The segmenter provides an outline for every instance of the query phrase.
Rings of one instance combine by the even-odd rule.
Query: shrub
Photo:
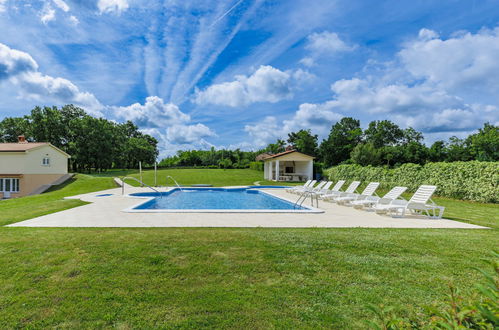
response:
[[[422,184],[437,185],[436,194],[440,196],[473,201],[498,203],[499,199],[499,162],[490,162],[470,161],[468,162],[438,162],[421,165],[407,163],[393,169],[385,167],[380,167],[353,165],[341,165],[330,168],[324,171],[325,175],[331,180],[336,181],[341,179],[356,180],[366,182],[377,181],[381,183],[380,187],[384,189],[390,189],[395,186],[407,186],[408,190],[413,192]]]
[[[252,162],[249,164],[249,168],[253,170],[262,171],[264,171],[264,163],[262,162]]]

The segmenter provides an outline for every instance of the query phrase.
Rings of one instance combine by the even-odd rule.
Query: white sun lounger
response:
[[[370,182],[360,194],[354,193],[344,195],[335,199],[335,201],[339,204],[345,204],[347,205],[356,200],[363,200],[373,195],[378,187],[380,183],[378,182]]]
[[[321,198],[325,201],[335,201],[333,200],[339,197],[345,196],[349,194],[355,193],[356,190],[360,184],[360,181],[353,181],[344,192],[336,191],[331,191],[331,192],[327,194],[321,195]]]
[[[445,208],[437,205],[431,200],[431,197],[437,188],[436,186],[426,185],[421,185],[409,201],[401,200],[395,200],[387,205],[376,205],[374,208],[377,213],[386,213],[392,216],[396,216],[403,217],[408,210],[412,214],[425,215],[430,218],[435,218],[440,219],[442,216]]]
[[[371,209],[377,204],[390,204],[394,200],[400,198],[401,194],[407,190],[407,187],[398,186],[393,188],[381,198],[377,196],[369,196],[364,199],[352,201],[351,204],[354,208],[364,208]]]
[[[304,185],[300,186],[296,186],[292,187],[286,189],[287,192],[293,192],[294,190],[303,188],[308,186],[312,182],[311,178],[310,180],[306,181]]]
[[[305,188],[304,192],[313,193],[321,190],[327,183],[327,181],[321,181],[314,187],[310,187]]]
[[[330,184],[328,188],[327,185],[321,189],[321,190],[314,193],[314,194],[320,198],[322,195],[326,195],[332,192],[338,192],[340,188],[344,185],[345,181],[346,180],[340,180],[332,187],[334,188],[328,189],[332,184],[331,180],[331,185]]]
[[[317,182],[318,181],[314,180],[313,181],[312,180],[308,186],[302,186],[298,187],[295,189],[291,191],[291,193],[300,194],[306,191],[309,189],[313,188],[313,187]]]

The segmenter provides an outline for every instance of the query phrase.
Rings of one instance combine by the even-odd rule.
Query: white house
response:
[[[305,181],[313,178],[313,163],[314,157],[302,153],[295,150],[289,150],[284,152],[269,156],[264,159],[264,177],[266,180],[281,181]]]
[[[18,143],[0,143],[0,198],[4,198],[19,197],[42,192],[52,185],[61,183],[71,176],[68,173],[68,154],[49,143],[29,143],[20,135]]]

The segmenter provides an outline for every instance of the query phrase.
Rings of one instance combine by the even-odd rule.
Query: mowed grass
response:
[[[425,307],[435,304],[442,305],[447,298],[449,281],[460,288],[462,297],[470,297],[473,285],[482,278],[472,267],[484,267],[479,258],[487,257],[490,250],[497,247],[497,230],[333,229],[184,229],[166,228],[132,229],[56,229],[2,228],[0,238],[0,328],[101,328],[105,327],[130,328],[347,328],[365,328],[364,320],[374,318],[367,308],[369,304],[393,306],[399,316],[416,319],[425,319]]]
[[[181,185],[204,184],[210,184],[214,186],[225,186],[252,185],[256,182],[260,182],[261,185],[282,185],[282,183],[264,180],[262,171],[257,171],[249,169],[162,169],[157,170],[157,180],[156,184],[159,186],[175,186],[174,181],[166,176],[171,176]],[[106,177],[113,176],[118,177],[131,176],[140,179],[140,174],[136,169],[129,171],[108,171],[101,174],[95,174],[95,176],[102,177]],[[155,185],[154,170],[144,170],[142,176],[142,181],[149,185]],[[140,184],[132,180],[125,181],[131,185],[137,186]]]
[[[0,201],[0,226],[63,210],[86,204],[85,202],[78,200],[63,200],[63,197],[81,194],[94,191],[98,191],[118,187],[111,178],[96,178],[88,175],[78,174],[73,178],[45,193],[38,195],[8,200]]]
[[[474,203],[438,198],[436,202],[447,207],[446,215],[477,224],[487,224],[496,229],[486,230],[414,229],[340,229],[202,228],[26,228],[0,227],[0,328],[168,328],[365,328],[364,320],[374,318],[367,308],[369,304],[394,306],[399,316],[422,320],[427,318],[425,307],[433,304],[442,305],[447,299],[448,283],[452,281],[464,297],[471,296],[474,284],[482,278],[472,267],[484,267],[481,258],[487,258],[490,251],[497,248],[499,222],[497,205]],[[78,175],[73,181],[51,192],[38,196],[0,202],[0,223],[5,224],[84,204],[80,201],[64,201],[61,197],[115,187],[111,175],[97,176]],[[226,185],[225,180],[214,185]],[[207,183],[202,180],[192,183]]]

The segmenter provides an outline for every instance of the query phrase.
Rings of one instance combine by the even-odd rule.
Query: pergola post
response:
[[[275,168],[276,170],[276,175],[275,180],[278,181],[279,181],[279,159],[278,161],[277,159]]]

